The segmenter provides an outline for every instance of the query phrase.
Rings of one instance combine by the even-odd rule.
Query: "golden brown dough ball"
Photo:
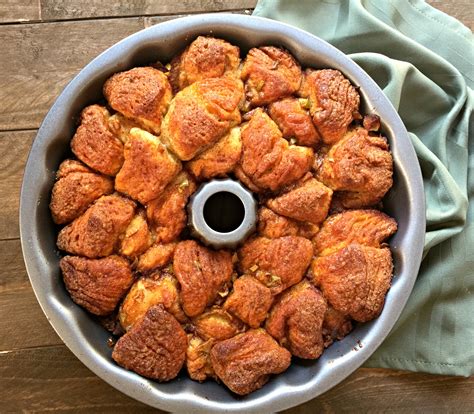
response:
[[[381,137],[370,136],[365,128],[356,128],[351,130],[338,142],[332,147],[324,158],[322,164],[317,173],[317,178],[327,186],[339,192],[333,197],[338,198],[344,208],[359,208],[372,206],[380,202],[383,197],[393,184],[393,160],[386,140]]]
[[[152,244],[152,235],[149,230],[148,224],[146,220],[145,212],[141,209],[130,222],[121,238],[119,251],[121,255],[131,258],[135,258],[145,252]]]
[[[240,54],[239,48],[221,39],[210,37],[199,36],[188,46],[184,52],[172,61],[170,73],[170,81],[175,92],[177,92],[193,83],[204,79],[221,77],[225,75],[237,77],[240,60],[239,54]]]
[[[226,135],[210,148],[199,155],[192,160],[186,163],[186,167],[197,180],[208,180],[214,177],[223,176],[233,171],[240,159],[242,147],[240,128],[235,127]]]
[[[161,268],[169,264],[172,260],[173,254],[178,242],[172,242],[170,243],[155,243],[139,257],[137,265],[137,271],[146,272],[154,269]]]
[[[213,368],[210,354],[212,348],[215,344],[215,340],[213,339],[204,340],[198,336],[190,334],[188,337],[188,346],[186,352],[186,365],[188,373],[191,379],[202,382],[208,378],[217,378]]]
[[[181,286],[181,297],[184,311],[190,317],[194,317],[202,313],[206,307],[212,304],[220,291],[223,291],[231,279],[233,267],[231,253],[222,250],[215,251],[202,246],[193,240],[179,242],[174,253],[173,264],[174,271]]]
[[[314,359],[319,358],[324,349],[324,345],[322,329],[327,308],[327,304],[320,291],[314,288],[306,279],[281,294],[272,308],[265,325],[267,332],[275,338],[280,344],[288,349],[294,355],[306,359]]]
[[[218,340],[222,340],[230,338],[242,331],[244,327],[242,323],[231,315],[227,310],[218,307],[214,307],[193,319],[192,323],[194,328],[194,331],[197,335],[205,340],[211,339]]]
[[[268,238],[277,238],[287,236],[299,236],[311,239],[317,234],[319,227],[311,223],[297,221],[277,214],[268,208],[263,207],[258,210],[258,231],[259,235]]]
[[[176,240],[179,235],[185,227],[187,219],[186,209],[186,205],[191,194],[196,191],[196,184],[187,172],[181,172],[165,189],[158,198],[150,201],[147,205],[147,216],[150,224],[155,234],[155,241],[158,243],[168,243]]]
[[[351,244],[360,244],[372,247],[380,247],[381,243],[397,231],[396,220],[377,210],[351,210],[329,216],[324,222],[319,232],[313,240],[314,250],[315,255],[326,256]]]
[[[120,237],[125,231],[134,216],[135,208],[135,202],[116,194],[108,196],[103,196],[96,201],[84,214],[62,229],[59,233],[57,243],[58,248],[72,254],[93,258],[103,257],[112,254],[118,242]]]
[[[96,105],[92,105],[87,107],[82,111],[80,119],[80,124],[71,141],[71,147],[72,151],[80,160],[93,169],[103,174],[112,176],[116,175],[122,165],[124,160],[123,151],[123,145],[119,138],[113,133],[109,127],[108,122],[110,115],[106,108]]]
[[[180,322],[185,322],[186,318],[181,307],[179,293],[179,284],[176,278],[168,272],[157,271],[147,277],[142,277],[134,283],[124,300],[120,308],[119,315],[120,325],[127,331],[138,321],[139,321],[152,306],[160,304]]]
[[[239,105],[243,98],[243,87],[241,81],[233,78],[211,78],[196,82],[179,92],[174,98],[164,119],[161,138],[181,160],[187,161],[209,148],[230,131],[231,128],[239,124],[241,120]]]
[[[271,209],[278,214],[297,220],[305,222],[309,222],[316,225],[320,224],[327,216],[332,198],[332,190],[314,178],[309,178],[294,186],[288,191],[274,198],[268,200],[266,204]]]
[[[243,173],[253,185],[264,190],[276,191],[296,181],[305,175],[311,167],[314,154],[311,148],[290,145],[282,136],[278,127],[260,107],[253,112],[251,119],[242,129],[242,143],[243,147],[240,165]]]
[[[277,47],[271,46],[265,46],[258,48],[252,48],[248,53],[246,57],[242,68],[241,77],[245,84],[245,90],[247,99],[253,107],[265,105],[295,93],[300,87],[302,76],[301,69],[299,65],[289,52]]]
[[[268,112],[270,116],[282,131],[283,137],[291,141],[294,140],[296,144],[316,148],[321,144],[321,138],[314,125],[311,117],[306,108],[310,104],[307,99],[286,98],[269,105]]]
[[[352,244],[327,256],[316,258],[312,263],[311,269],[314,284],[320,288],[324,296],[334,309],[360,322],[366,322],[378,316],[382,310],[387,292],[391,282],[393,267],[390,249],[369,247],[356,244]]]
[[[113,192],[113,181],[108,177],[95,173],[77,160],[65,160],[60,165],[56,176],[57,180],[54,184],[51,197],[50,208],[55,224],[66,224],[73,220],[82,214],[91,203],[103,195],[109,194]]]
[[[188,343],[186,364],[188,372],[191,378],[195,380],[202,381],[209,377],[216,378],[212,364],[210,354],[211,348],[218,342],[233,337],[244,329],[243,324],[226,311],[218,307],[213,307],[212,309],[204,313],[193,319],[193,328],[194,334],[188,335]]]
[[[211,357],[212,365],[218,378],[232,391],[239,395],[245,395],[262,387],[268,380],[271,374],[278,374],[286,370],[290,364],[291,360],[291,354],[284,348],[279,346],[277,342],[263,329],[252,329],[244,333],[216,344],[211,351]]]
[[[104,95],[112,108],[140,125],[145,129],[155,134],[159,134],[163,117],[167,110],[172,97],[172,91],[167,76],[159,70],[149,67],[137,67],[127,71],[115,74],[105,82],[103,90]]]
[[[130,132],[124,151],[125,159],[124,163],[115,180],[115,186],[116,190],[128,195],[143,204],[159,196],[168,184],[174,179],[181,169],[181,164],[155,136],[143,130],[134,127]]]
[[[128,261],[118,256],[109,256],[105,258],[97,259],[90,259],[82,257],[70,256],[65,256],[60,261],[60,267],[65,285],[73,301],[95,315],[107,315],[113,312],[118,303],[125,294],[133,282],[133,277]]]
[[[347,130],[350,123],[354,120],[354,116],[359,116],[358,112],[360,100],[359,94],[352,84],[338,70],[328,69],[319,70],[307,69],[304,75],[304,79],[299,93],[303,97],[309,99],[310,113],[317,129],[325,144],[333,144],[343,137]]]
[[[291,286],[301,281],[311,261],[313,250],[311,242],[305,238],[293,236],[288,236],[275,239],[269,239],[262,237],[258,237],[246,242],[240,250],[238,254],[240,259],[239,266],[241,273],[251,274],[271,290],[272,294],[276,295]]]
[[[113,350],[112,357],[118,364],[126,369],[131,370],[142,376],[160,381],[168,381],[176,377],[184,364],[187,344],[187,338],[183,329],[177,320],[160,305],[156,305],[149,309],[143,318],[138,321],[128,332],[119,339]]]
[[[331,345],[335,340],[341,340],[352,331],[353,327],[350,317],[336,310],[332,306],[328,305],[324,318],[323,326],[323,330],[324,346],[327,347]]]
[[[226,310],[236,316],[252,328],[258,328],[265,319],[273,302],[273,297],[270,289],[253,277],[248,275],[243,275],[234,281],[233,286],[233,290],[226,300],[223,306]]]

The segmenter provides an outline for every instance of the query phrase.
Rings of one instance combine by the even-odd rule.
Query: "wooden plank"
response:
[[[107,2],[96,0],[67,0],[59,2],[54,0],[41,0],[41,10],[43,20],[52,20],[81,19],[95,17],[158,15],[185,13],[199,13],[219,11],[228,11],[237,9],[254,8],[258,0],[197,0],[179,1],[175,2],[166,0],[149,0],[137,1],[115,0]]]
[[[0,315],[3,315],[0,319],[0,352],[23,348],[62,344],[61,340],[50,325],[42,311],[31,288],[24,264],[21,249],[20,240],[0,241]]]
[[[11,239],[19,237],[18,215],[20,190],[24,168],[29,150],[36,131],[27,131],[17,132],[0,132],[0,163],[0,239]]]
[[[27,22],[33,20],[39,20],[41,15],[40,14],[40,0],[2,0],[0,3],[0,23],[15,22]]]
[[[57,346],[0,353],[0,398],[4,412],[41,412],[46,411],[88,413],[158,412],[122,394],[98,378],[77,360],[65,346]],[[284,412],[290,414],[307,414],[319,412],[329,413],[336,412],[424,412],[436,413],[453,412],[471,412],[474,408],[474,378],[461,378],[412,373],[382,369],[359,369],[341,384],[318,398]]]
[[[0,44],[9,46],[3,48],[0,63],[0,130],[17,130],[37,128],[56,97],[73,76],[93,58],[118,41],[131,34],[144,28],[143,18],[118,19],[21,25],[10,25],[0,26]]]
[[[2,401],[2,412],[22,412],[35,413],[49,411],[59,412],[96,413],[139,412],[144,413],[161,413],[122,394],[98,378],[90,371],[64,346],[51,347],[9,352],[0,354],[0,401]]]
[[[459,20],[465,25],[472,31],[474,30],[474,4],[472,0],[426,0],[430,5],[452,16]]]

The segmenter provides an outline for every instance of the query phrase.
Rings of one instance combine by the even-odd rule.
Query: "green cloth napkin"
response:
[[[312,33],[329,42],[347,54],[367,72],[379,85],[398,111],[408,130],[419,160],[423,175],[427,206],[427,228],[424,258],[414,290],[401,317],[389,336],[365,365],[372,367],[382,367],[434,373],[469,376],[474,373],[474,212],[472,200],[474,196],[474,153],[473,124],[474,44],[472,32],[456,20],[419,0],[260,0],[253,14],[286,22]]]

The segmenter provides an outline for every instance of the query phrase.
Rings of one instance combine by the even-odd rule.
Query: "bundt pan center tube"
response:
[[[193,235],[199,239],[205,244],[218,248],[235,248],[246,240],[248,236],[254,232],[256,225],[256,213],[257,209],[256,202],[251,192],[244,188],[240,183],[230,179],[220,180],[215,179],[202,185],[191,198],[188,208],[189,223]]]
[[[40,305],[55,330],[72,352],[93,372],[124,393],[154,407],[173,412],[199,413],[220,412],[275,412],[297,405],[316,397],[345,379],[375,351],[394,326],[412,290],[421,261],[425,226],[425,212],[422,178],[416,155],[407,133],[396,111],[373,80],[356,64],[341,52],[322,40],[294,27],[259,17],[228,14],[191,16],[162,23],[143,30],[119,42],[88,64],[63,91],[45,118],[33,144],[25,170],[20,203],[20,224],[22,248],[29,277]],[[265,45],[283,46],[305,67],[338,69],[360,89],[362,113],[377,114],[382,120],[382,130],[389,142],[394,161],[394,185],[384,200],[385,211],[398,222],[398,231],[390,241],[394,264],[394,276],[382,314],[375,320],[358,326],[341,341],[336,342],[316,361],[294,360],[288,370],[270,380],[266,386],[244,397],[238,397],[223,386],[211,381],[200,383],[190,380],[184,372],[168,383],[158,383],[121,368],[111,358],[112,349],[107,345],[109,333],[86,311],[73,303],[61,280],[55,232],[48,205],[57,167],[68,155],[70,141],[77,125],[78,116],[83,108],[102,99],[102,84],[114,73],[158,61],[167,62],[200,34],[222,38],[240,47],[242,54],[246,54],[250,48]],[[241,196],[231,191],[223,191],[238,196],[217,195],[236,207],[233,222],[205,222],[218,233],[230,234],[252,216],[252,209]],[[244,207],[244,217],[238,203],[240,199]],[[210,194],[208,200],[211,212],[213,201]],[[206,202],[201,213],[206,219]]]

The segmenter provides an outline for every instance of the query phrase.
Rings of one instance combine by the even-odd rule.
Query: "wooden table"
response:
[[[29,149],[41,121],[57,96],[70,79],[95,56],[119,40],[143,28],[184,14],[216,11],[251,12],[257,0],[191,0],[180,2],[160,0],[127,1],[71,0],[0,0],[0,7],[0,155],[0,412],[44,412],[49,411],[82,413],[159,412],[120,393],[93,374],[69,351],[50,326],[37,303],[26,274],[20,246],[18,220],[18,200],[23,170]],[[361,368],[341,384],[321,397],[288,411],[292,413],[393,411],[447,412],[474,411],[474,379],[429,375],[383,369]],[[432,1],[433,5],[461,20],[472,29],[474,22],[472,0]]]

